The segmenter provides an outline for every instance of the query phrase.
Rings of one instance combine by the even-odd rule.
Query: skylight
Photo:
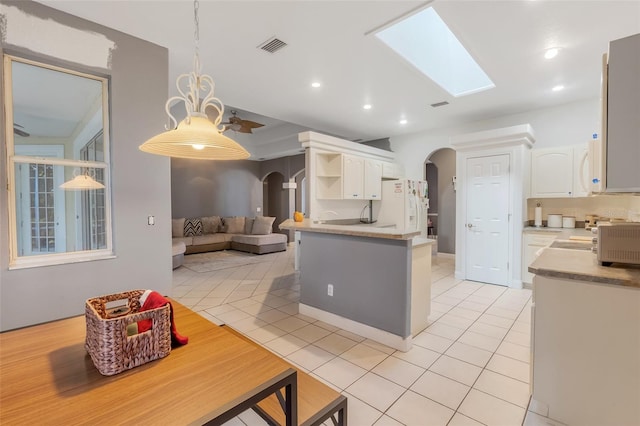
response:
[[[440,86],[452,95],[456,97],[467,95],[495,87],[496,86],[475,61],[432,7],[429,7],[375,34],[378,38]]]

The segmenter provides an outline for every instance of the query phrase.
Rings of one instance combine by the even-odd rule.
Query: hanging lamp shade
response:
[[[192,115],[179,123],[176,129],[166,131],[151,138],[139,147],[140,151],[161,155],[180,158],[214,160],[234,160],[245,159],[250,156],[249,152],[236,142],[222,134],[220,130],[205,116]]]
[[[72,179],[60,185],[60,188],[66,190],[89,190],[102,189],[106,187],[99,182],[95,180],[87,174],[82,174],[76,176]]]
[[[164,106],[171,123],[165,127],[166,131],[151,138],[139,146],[140,150],[148,153],[179,158],[211,160],[238,160],[245,159],[250,156],[249,152],[239,144],[223,134],[224,128],[221,124],[224,108],[223,103],[213,95],[215,86],[213,79],[208,75],[202,74],[199,56],[199,21],[198,14],[199,4],[198,0],[194,0],[195,50],[193,72],[182,74],[177,78],[176,85],[180,95],[169,98]],[[171,107],[174,101],[184,102],[187,117],[178,124],[171,111]],[[209,119],[204,111],[211,111],[213,118]]]

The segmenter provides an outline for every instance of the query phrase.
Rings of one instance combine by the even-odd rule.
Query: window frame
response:
[[[29,59],[9,53],[3,53],[5,126],[7,186],[7,195],[9,223],[9,270],[65,264],[115,258],[113,246],[112,207],[110,170],[111,172],[110,153],[109,88],[109,77],[85,73],[68,67],[63,67]],[[15,144],[13,126],[7,124],[14,123],[12,66],[13,62],[17,62],[94,80],[100,83],[102,88],[102,117],[103,161],[88,161],[49,157],[40,157],[15,154]],[[23,164],[39,164],[80,168],[92,168],[104,170],[104,188],[106,247],[102,249],[94,249],[33,255],[21,255],[18,251],[18,242],[19,234],[17,225],[16,186],[15,176],[16,166]],[[83,196],[77,195],[74,203],[77,213],[78,201]]]

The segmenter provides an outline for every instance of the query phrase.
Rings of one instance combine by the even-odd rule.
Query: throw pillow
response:
[[[228,233],[232,233],[241,234],[244,232],[245,220],[244,216],[236,217],[223,217],[224,227],[224,232]]]
[[[258,216],[255,219],[251,233],[254,235],[266,235],[272,233],[272,226],[275,220],[275,217]]]
[[[254,222],[254,218],[247,218],[249,217],[245,218],[244,234],[250,234],[252,233],[252,229]]]
[[[222,223],[222,219],[218,216],[210,216],[208,217],[202,217],[203,233],[206,234],[214,234],[221,231]]]
[[[193,218],[189,219],[185,219],[184,224],[184,237],[202,235],[203,231],[202,222],[200,218]]]
[[[184,224],[185,218],[181,218],[177,219],[172,219],[172,237],[176,238],[183,237],[184,233]]]

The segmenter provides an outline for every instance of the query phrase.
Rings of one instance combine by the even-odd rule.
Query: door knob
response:
[[[467,226],[469,229],[473,227],[473,224],[469,223],[468,222]]]

